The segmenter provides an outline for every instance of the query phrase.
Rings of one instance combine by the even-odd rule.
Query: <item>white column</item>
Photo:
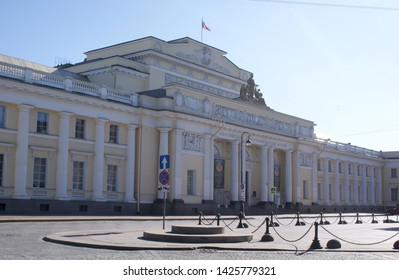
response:
[[[370,168],[370,205],[375,205],[375,181],[374,168],[372,165]]]
[[[260,202],[267,202],[268,200],[268,168],[267,170],[268,164],[267,165],[268,159],[268,147],[266,146],[262,146],[261,149],[261,172],[260,185],[261,183],[260,190]]]
[[[268,152],[268,182],[267,193],[270,194],[271,187],[275,186],[274,185],[274,147],[269,147]],[[272,195],[268,195],[268,198],[269,202],[273,202],[274,196]]]
[[[136,200],[134,195],[135,183],[134,185],[135,179],[135,149],[136,131],[137,125],[130,124],[128,125],[127,142],[126,160],[125,175],[125,194],[124,201],[129,202],[135,202]]]
[[[377,167],[378,184],[377,187],[377,203],[380,207],[382,204],[382,169],[381,167]]]
[[[350,196],[349,179],[349,168],[348,166],[349,164],[346,160],[344,163],[344,195],[345,203],[346,205],[350,205]]]
[[[358,175],[359,177],[358,170],[358,163],[354,163],[354,189],[354,203],[355,205],[359,205],[359,186]]]
[[[246,182],[246,157],[245,140],[244,142],[241,138],[241,179],[239,193],[239,200],[242,201],[246,202],[246,187],[247,189]]]
[[[328,161],[329,161],[328,158],[325,158],[324,161],[324,205],[329,205],[330,200],[329,195],[329,178]]]
[[[159,140],[159,154],[158,159],[163,155],[168,155],[169,153],[169,134],[170,128],[156,128],[158,129],[160,133]],[[176,141],[177,143],[178,139],[179,138],[180,144],[178,147],[176,144],[176,152],[174,160],[170,159],[172,160],[170,161],[176,165],[176,161],[180,159],[181,162],[182,134],[180,131],[180,137],[176,136]],[[163,191],[158,191],[157,199],[163,199]],[[175,175],[177,171],[181,173],[181,169],[177,170],[174,168],[173,172],[174,172]],[[174,185],[173,188],[173,192],[177,191],[176,190]],[[174,183],[177,184],[177,182],[175,179]],[[180,180],[181,182],[181,177]],[[171,188],[172,190],[172,185]]]
[[[339,166],[339,162],[338,160],[334,160],[334,193],[335,197],[334,202],[335,200],[335,205],[341,205],[342,203],[340,200],[340,181]]]
[[[318,154],[314,153],[312,155],[312,203],[316,205],[317,203],[318,205],[318,192],[317,175],[317,171],[318,173],[317,166],[317,155]]]
[[[95,140],[94,164],[93,173],[93,200],[98,201],[104,201],[103,191],[104,187],[103,181],[104,175],[104,137],[105,139],[104,132],[104,125],[107,120],[99,117],[96,121]]]
[[[240,187],[239,180],[239,141],[232,141],[231,144],[231,166],[230,175],[231,187],[230,192],[231,198],[231,202],[238,202],[239,200],[239,185]]]
[[[174,202],[181,201],[182,197],[182,160],[181,156],[182,144],[182,131],[178,129],[175,129],[175,156],[173,161],[172,161],[174,168],[173,166],[174,178],[173,194],[173,198]]]
[[[300,151],[297,150],[295,155],[294,157],[295,171],[294,176],[294,180],[293,185],[295,186],[296,194],[296,203],[302,203],[302,189],[300,179],[301,181],[300,174]]]
[[[33,106],[22,104],[20,106],[19,104],[18,123],[17,139],[16,152],[14,182],[15,185],[13,197],[16,198],[28,198],[26,193],[27,181],[28,152],[29,132],[29,113]]]
[[[213,184],[211,184],[212,180],[211,179],[211,160],[213,160],[213,158],[211,154],[211,136],[209,135],[204,135],[204,155],[203,168],[204,172],[203,177],[203,197],[205,201],[212,201],[213,199]]]
[[[69,139],[69,119],[72,114],[68,112],[60,112],[59,128],[58,149],[57,160],[56,183],[56,194],[55,198],[61,200],[65,200],[69,199],[67,193],[68,171],[68,161]]]
[[[293,198],[292,179],[292,152],[294,151],[290,150],[286,150],[288,151],[285,151],[285,187],[286,203],[292,204],[291,203],[293,202]]]
[[[364,205],[364,206],[368,204],[367,199],[367,183],[366,172],[366,168],[367,168],[365,164],[363,164],[362,167],[362,205]]]
[[[214,141],[212,137],[210,140],[210,156],[211,154],[210,163],[210,181],[211,191],[212,189],[210,196],[210,200],[214,200],[214,164]]]

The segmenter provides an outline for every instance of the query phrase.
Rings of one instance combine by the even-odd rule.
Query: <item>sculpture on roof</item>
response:
[[[266,105],[265,101],[261,92],[259,88],[257,88],[253,77],[253,75],[251,72],[249,79],[247,80],[247,84],[243,84],[240,89],[240,98],[241,100],[253,102],[257,104]]]

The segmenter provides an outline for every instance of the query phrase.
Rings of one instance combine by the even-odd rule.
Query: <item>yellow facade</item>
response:
[[[14,64],[0,62],[0,169],[0,210],[12,213],[37,210],[35,201],[42,205],[40,210],[56,213],[79,212],[103,213],[112,204],[110,212],[156,212],[163,196],[159,174],[166,168],[168,178],[162,177],[170,191],[165,194],[173,213],[191,213],[198,210],[213,212],[235,208],[242,199],[250,211],[287,210],[317,211],[321,210],[344,211],[381,210],[398,205],[398,180],[395,171],[399,165],[396,152],[385,153],[314,137],[314,122],[273,110],[267,106],[267,96],[262,96],[257,85],[251,90],[251,73],[236,66],[225,57],[225,52],[188,38],[166,42],[153,37],[149,37],[87,52],[84,62],[42,72],[23,67],[23,60],[8,58]],[[160,162],[162,155],[170,155],[170,162]]]

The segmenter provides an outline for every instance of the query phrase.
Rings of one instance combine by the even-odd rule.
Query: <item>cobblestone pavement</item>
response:
[[[51,234],[62,232],[81,232],[97,230],[107,230],[111,231],[122,230],[135,230],[140,231],[145,229],[162,228],[162,221],[145,219],[141,220],[106,219],[102,220],[76,220],[70,219],[40,221],[30,220],[9,222],[3,219],[0,225],[0,259],[5,260],[124,260],[207,260],[211,259],[220,260],[319,260],[399,260],[399,251],[392,249],[392,245],[399,237],[389,241],[388,249],[378,250],[373,249],[363,250],[338,251],[328,250],[318,250],[308,251],[301,248],[296,250],[295,244],[286,245],[283,251],[276,250],[252,251],[236,249],[227,249],[163,250],[114,250],[71,246],[42,241],[44,237]],[[374,232],[366,234],[370,225],[356,225],[362,230],[351,231],[351,240],[357,240],[352,238],[357,235],[361,241],[370,240],[380,240],[379,233],[381,237],[391,236],[398,231],[399,225],[394,224],[387,227],[383,236],[379,228],[374,228]],[[281,233],[291,238],[298,237],[299,228],[292,226]],[[194,224],[198,223],[194,220],[167,221],[167,226],[176,223]],[[250,222],[256,225],[260,225],[263,218],[255,218]],[[324,245],[327,240],[322,234],[320,238]],[[346,229],[340,232],[350,232],[349,225],[345,225]],[[331,232],[337,228],[331,227]],[[286,251],[287,246],[292,249]],[[313,235],[306,237],[311,239]],[[279,237],[274,234],[277,240]]]

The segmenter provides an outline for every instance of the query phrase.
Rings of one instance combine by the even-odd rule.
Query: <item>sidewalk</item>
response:
[[[222,250],[273,251],[307,251],[315,239],[314,215],[301,219],[306,222],[304,226],[295,226],[296,222],[292,215],[287,216],[281,215],[278,220],[280,227],[269,227],[269,234],[274,240],[270,242],[261,242],[266,230],[265,216],[254,216],[248,217],[243,221],[249,228],[237,228],[239,221],[236,217],[231,216],[222,218],[219,225],[226,226],[225,235],[241,233],[246,234],[253,234],[251,242],[227,243],[179,243],[151,241],[143,239],[143,231],[162,231],[162,217],[156,216],[18,216],[0,216],[0,223],[9,222],[36,222],[57,221],[61,222],[74,221],[132,221],[132,229],[125,229],[105,230],[100,227],[96,229],[85,231],[56,232],[42,237],[47,241],[68,245],[118,250],[186,250],[204,248],[210,248]],[[383,223],[381,216],[377,225],[365,220],[363,224],[356,224],[348,218],[348,224],[338,224],[336,218],[328,218],[331,224],[318,226],[318,235],[316,240],[321,246],[323,251],[331,250],[335,251],[378,252],[399,252],[399,250],[393,248],[395,242],[399,240],[399,223]],[[198,226],[198,216],[167,216],[165,223],[165,233],[170,232],[172,225]],[[342,247],[338,249],[327,248],[327,244],[332,239],[338,240]],[[212,225],[217,225],[213,217],[208,217],[202,220],[203,225],[208,225],[213,221]]]

